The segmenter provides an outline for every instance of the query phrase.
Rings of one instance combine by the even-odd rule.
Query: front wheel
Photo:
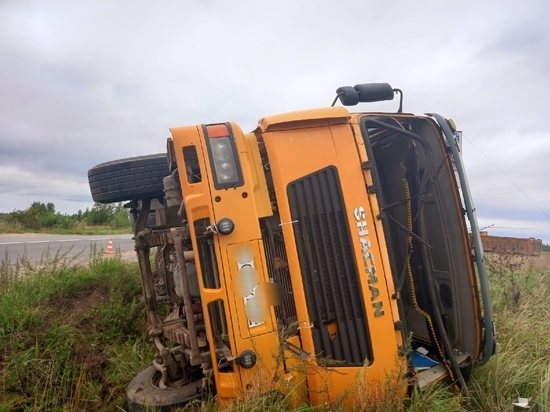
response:
[[[163,389],[158,387],[158,383],[160,380],[160,373],[153,365],[138,374],[131,382],[128,387],[127,392],[128,412],[139,412],[153,410],[164,412],[171,411],[178,407],[182,407],[193,401],[202,397],[202,380],[198,380],[189,384],[176,388],[167,388]]]

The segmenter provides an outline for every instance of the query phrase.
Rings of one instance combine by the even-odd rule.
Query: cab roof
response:
[[[299,127],[310,127],[325,126],[335,124],[340,124],[349,122],[352,116],[350,112],[344,107],[338,106],[336,107],[328,107],[313,109],[292,112],[274,115],[265,117],[259,120],[258,125],[258,129],[262,132],[277,131],[293,129]]]

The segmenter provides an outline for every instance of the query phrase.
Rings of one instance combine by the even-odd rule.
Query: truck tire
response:
[[[153,410],[161,412],[168,412],[178,407],[182,407],[194,400],[202,398],[202,379],[178,388],[170,388],[162,389],[156,386],[160,374],[154,366],[150,366],[137,375],[130,383],[127,390],[128,412],[139,412]]]
[[[156,212],[155,210],[151,210],[148,214],[146,223],[145,227],[149,228],[153,228],[157,226],[156,221]],[[130,213],[130,218],[132,229],[133,232],[135,228],[135,226],[136,220],[135,220],[133,215],[131,214]]]
[[[163,198],[163,178],[169,174],[166,153],[149,155],[121,159],[99,164],[88,171],[88,178],[92,197],[95,202],[106,204],[110,203],[148,198]]]

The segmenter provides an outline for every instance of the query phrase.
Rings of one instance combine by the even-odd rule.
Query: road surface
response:
[[[37,264],[53,258],[57,255],[63,255],[70,259],[76,257],[88,258],[91,252],[90,247],[94,250],[103,253],[107,248],[109,239],[113,240],[113,249],[116,251],[125,252],[134,250],[134,242],[131,234],[125,235],[61,235],[39,234],[0,234],[0,259],[5,260],[7,256],[10,262],[13,263],[20,257],[25,256],[32,263]]]

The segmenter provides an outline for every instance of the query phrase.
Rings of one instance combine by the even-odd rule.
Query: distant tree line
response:
[[[6,221],[10,224],[33,230],[50,229],[72,229],[84,226],[109,226],[113,228],[130,228],[131,224],[128,209],[124,208],[122,203],[108,204],[95,203],[91,209],[87,208],[84,212],[81,210],[74,214],[63,214],[56,212],[54,203],[44,203],[34,201],[30,207],[24,210],[15,210],[6,216]]]
[[[550,252],[550,245],[546,244],[542,244],[542,251],[545,252]]]

